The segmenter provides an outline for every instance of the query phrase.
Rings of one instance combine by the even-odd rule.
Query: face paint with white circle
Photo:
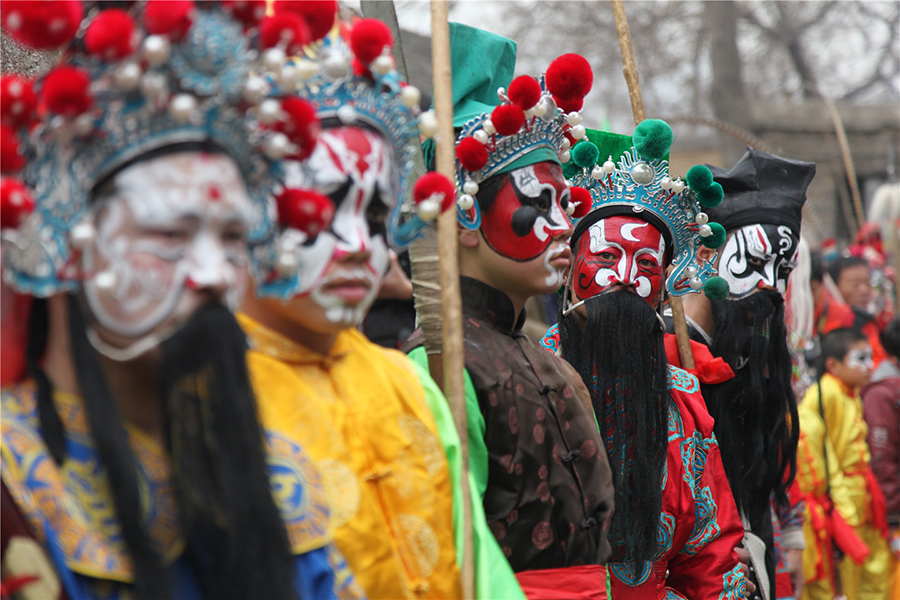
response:
[[[202,304],[211,300],[222,302],[234,311],[239,306],[248,282],[246,236],[251,215],[250,201],[238,167],[229,156],[199,152],[179,152],[136,163],[117,173],[92,208],[91,216],[97,232],[84,251],[82,267],[88,275],[82,287],[89,311],[98,328],[133,346],[136,338],[146,348],[170,335]]]
[[[392,151],[387,141],[380,135],[362,127],[343,126],[323,130],[312,155],[303,163],[287,163],[286,186],[311,188],[330,196],[335,206],[335,213],[330,229],[321,232],[311,244],[297,246],[300,285],[295,295],[309,295],[314,302],[324,309],[326,318],[333,323],[354,326],[360,323],[377,295],[389,262],[385,223],[396,197],[396,176]]]

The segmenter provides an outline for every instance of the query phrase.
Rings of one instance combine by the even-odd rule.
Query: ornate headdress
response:
[[[420,134],[430,137],[436,133],[437,125],[433,112],[419,113],[420,90],[402,81],[391,52],[393,42],[391,32],[385,24],[375,19],[360,19],[349,25],[343,23],[318,43],[309,45],[287,62],[284,68],[296,81],[296,93],[311,102],[320,121],[335,119],[342,125],[359,125],[371,128],[383,136],[391,146],[398,176],[395,182],[397,195],[390,212],[387,229],[391,244],[396,248],[404,247],[418,237],[425,226],[452,205],[455,196],[452,185],[443,177],[425,176],[413,185]],[[289,297],[298,284],[296,279],[304,237],[286,233],[275,228],[268,238],[254,247],[253,254],[258,293],[264,296]]]
[[[542,161],[565,163],[569,161],[569,148],[585,135],[580,110],[593,82],[593,73],[587,61],[578,54],[567,54],[555,59],[540,79],[525,75],[512,79],[516,55],[515,42],[472,27],[451,23],[451,47],[453,68],[454,126],[459,128],[456,143],[457,214],[459,223],[469,229],[477,229],[481,223],[480,210],[474,198],[480,183],[496,175]]]
[[[256,216],[250,238],[264,236],[277,215],[270,197],[278,185],[281,158],[306,156],[313,148],[318,125],[311,106],[293,95],[293,83],[281,75],[278,79],[264,78],[265,73],[282,62],[286,53],[311,41],[317,14],[303,15],[305,4],[330,5],[333,23],[335,3],[286,3],[267,18],[265,2],[195,3],[189,0],[148,0],[127,10],[89,8],[76,0],[57,0],[50,2],[15,2],[3,7],[3,28],[19,41],[34,48],[65,48],[61,63],[35,84],[12,76],[2,80],[3,173],[22,171],[24,181],[5,177],[2,184],[4,276],[18,290],[42,297],[74,286],[67,268],[94,234],[86,219],[93,190],[117,171],[150,152],[184,144],[210,144],[225,150],[241,169]]]
[[[710,260],[697,265],[697,251],[701,244],[711,248],[719,248],[725,241],[725,229],[720,225],[711,221],[702,209],[717,206],[722,200],[722,187],[714,182],[711,170],[703,165],[693,166],[686,175],[687,185],[680,178],[672,179],[669,174],[667,157],[673,138],[671,129],[664,121],[647,119],[636,127],[633,137],[588,130],[587,139],[572,147],[573,165],[566,168],[570,182],[576,222],[572,244],[596,221],[614,215],[634,215],[647,220],[661,231],[669,249],[672,269],[665,284],[669,295],[678,296],[703,289],[709,297],[718,298],[727,293],[727,283],[717,276]],[[597,163],[604,153],[609,157],[601,164]]]

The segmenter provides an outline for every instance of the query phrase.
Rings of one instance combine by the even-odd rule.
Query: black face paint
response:
[[[788,278],[796,263],[799,241],[798,234],[785,225],[756,225],[741,227],[731,235],[722,250],[719,265],[719,274],[728,282],[731,298],[743,298],[762,288],[768,287],[776,290],[782,294],[786,291]]]

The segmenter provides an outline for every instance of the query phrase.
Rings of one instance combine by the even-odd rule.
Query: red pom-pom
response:
[[[328,228],[334,216],[334,205],[330,198],[314,190],[294,188],[287,188],[276,197],[279,217],[279,222],[285,227],[293,228],[305,232],[310,238],[315,237],[322,231]]]
[[[486,164],[489,157],[489,153],[485,145],[470,137],[465,137],[456,146],[455,150],[456,156],[463,168],[471,172],[480,171]]]
[[[572,217],[578,219],[582,218],[590,212],[592,205],[592,196],[588,190],[580,187],[571,187],[569,201],[575,204],[575,208]]]
[[[326,36],[333,27],[337,15],[338,5],[337,0],[318,0],[314,1],[304,0],[276,0],[274,4],[274,10],[276,14],[283,11],[294,12],[301,16],[305,21],[309,29],[311,41],[316,41]]]
[[[511,102],[520,107],[523,111],[528,110],[535,106],[540,99],[542,92],[540,84],[532,76],[523,75],[513,80],[510,85],[507,94]]]
[[[445,176],[436,172],[428,172],[419,178],[415,184],[413,196],[414,200],[417,205],[424,201],[429,199],[438,201],[441,207],[441,212],[448,210],[453,204],[455,200],[456,191],[452,182]]]
[[[351,62],[353,74],[358,77],[366,77],[372,79],[374,78],[372,73],[370,69],[356,58],[353,58]]]
[[[495,108],[491,115],[491,120],[497,132],[501,135],[507,136],[516,134],[524,125],[526,120],[524,112],[519,106],[512,104],[503,104]]]
[[[5,173],[15,172],[21,170],[25,164],[25,160],[21,153],[19,142],[15,133],[11,128],[4,125],[0,125],[0,170]]]
[[[234,16],[234,18],[241,22],[245,29],[257,26],[264,18],[266,14],[266,0],[226,0],[222,2],[223,8]]]
[[[560,109],[567,113],[580,111],[583,106],[583,99],[579,98],[567,99],[561,98],[554,96],[554,100]]]
[[[182,38],[192,25],[194,20],[195,6],[193,0],[147,0],[144,10],[143,17],[144,27],[148,33],[158,35],[165,35],[174,41]]]
[[[78,0],[44,0],[10,1],[0,2],[0,20],[4,29],[16,40],[21,43],[36,49],[52,49],[57,48],[71,41],[78,29],[83,17],[82,3]]]
[[[125,57],[133,53],[136,48],[135,24],[132,18],[126,11],[119,9],[110,9],[100,12],[87,28],[84,39],[86,49],[88,53],[107,61],[114,61]]]
[[[60,66],[51,71],[44,79],[41,90],[41,101],[50,112],[65,116],[73,116],[83,113],[91,107],[93,100],[89,90],[90,80],[86,73],[76,68],[69,66]]]
[[[382,21],[375,19],[361,19],[354,24],[350,34],[350,47],[356,57],[361,63],[368,65],[382,54],[385,47],[390,49],[393,44],[391,31]]]
[[[3,178],[0,182],[0,228],[4,229],[11,228],[17,228],[21,223],[34,209],[35,205],[30,193],[24,184],[20,180],[9,178]]]
[[[290,156],[297,160],[303,160],[311,154],[315,146],[321,127],[315,108],[309,101],[296,97],[289,97],[282,101],[282,111],[284,115],[276,126],[276,130],[286,135],[292,143],[298,147],[298,151]]]
[[[307,43],[311,40],[309,29],[302,17],[292,12],[283,12],[264,19],[260,27],[260,45],[265,49],[278,46],[283,48],[287,54],[298,54]]]
[[[554,60],[550,65],[546,73],[546,84],[548,89],[554,96],[565,100],[582,99],[590,92],[593,81],[593,73],[588,61],[578,54],[565,54]]]
[[[31,82],[16,76],[3,76],[0,80],[0,122],[11,127],[18,127],[27,125],[34,115],[37,100]]]

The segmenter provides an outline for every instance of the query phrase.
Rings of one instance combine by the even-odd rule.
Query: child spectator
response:
[[[801,439],[798,449],[797,491],[805,497],[807,506],[805,533],[804,570],[806,577],[803,598],[830,600],[837,594],[860,600],[884,600],[887,591],[889,553],[885,539],[887,531],[883,494],[869,466],[870,454],[866,439],[868,428],[864,420],[858,389],[868,383],[872,369],[872,350],[865,336],[854,329],[839,328],[822,337],[820,380],[807,391],[799,407]],[[850,559],[834,565],[832,543]]]
[[[871,453],[871,468],[881,486],[887,501],[887,519],[892,533],[892,549],[894,553],[891,563],[891,598],[900,598],[900,585],[896,555],[900,542],[900,318],[895,318],[881,335],[881,340],[888,356],[872,374],[871,383],[862,390],[864,416],[869,427],[868,442]]]

